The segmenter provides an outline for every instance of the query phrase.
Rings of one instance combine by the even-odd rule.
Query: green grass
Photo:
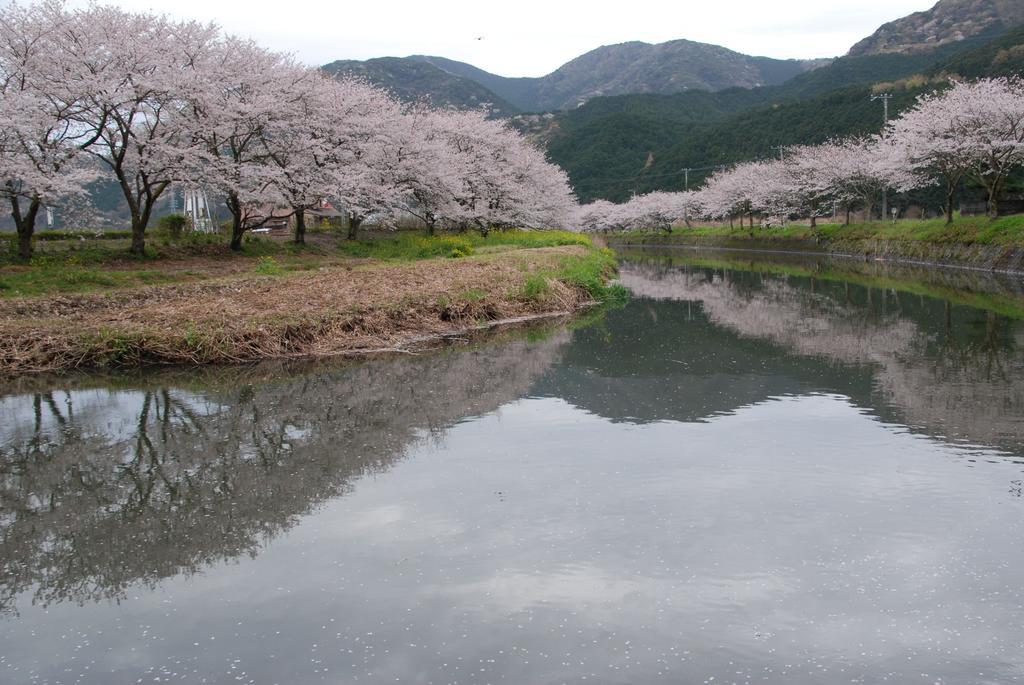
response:
[[[340,242],[339,251],[352,257],[397,260],[413,260],[443,257],[450,258],[468,256],[476,253],[506,249],[525,249],[571,245],[591,245],[589,238],[581,234],[564,231],[532,231],[511,230],[491,232],[486,238],[476,233],[453,235],[442,235],[431,237],[401,233],[394,236],[380,239]]]
[[[77,242],[103,240],[125,240],[131,238],[131,231],[123,230],[108,230],[98,229],[92,230],[87,229],[80,231],[54,230],[34,231],[33,239],[38,242],[73,241]],[[0,240],[17,245],[17,234],[13,232],[0,233]]]
[[[129,253],[130,235],[125,232],[112,232],[100,237],[84,234],[85,238],[65,239],[56,237],[34,243],[33,257],[29,264],[53,263],[78,264],[100,264],[153,261],[194,257],[216,257],[231,258],[267,255],[299,255],[319,252],[321,248],[311,245],[297,245],[289,241],[279,241],[247,234],[241,252],[231,252],[225,236],[216,233],[210,234],[189,233],[177,238],[158,231],[149,231],[146,238],[146,250],[142,256]],[[16,243],[6,234],[0,234],[6,239],[0,240],[0,266],[24,264],[16,256]],[[55,232],[62,236],[67,234]]]
[[[254,271],[259,274],[264,275],[280,275],[285,273],[285,269],[274,257],[268,256],[260,256],[257,261]]]
[[[12,240],[0,241],[0,297],[36,296],[51,293],[89,292],[137,287],[150,284],[196,281],[218,276],[222,273],[198,263],[195,268],[170,270],[162,268],[165,262],[200,258],[244,264],[244,269],[263,275],[280,275],[288,272],[308,270],[356,257],[369,259],[405,261],[435,258],[459,258],[481,253],[564,245],[591,245],[589,238],[573,232],[494,231],[486,238],[474,233],[430,237],[407,231],[370,240],[304,245],[252,235],[247,235],[241,252],[232,252],[221,234],[187,234],[176,238],[160,231],[149,231],[145,255],[130,255],[127,232],[109,232],[100,238],[67,239],[68,234],[57,232],[36,243],[34,257],[27,263],[18,262]],[[468,292],[463,299],[473,301],[480,294]]]
[[[520,294],[522,298],[529,300],[542,301],[547,299],[551,292],[550,272],[537,272],[529,275],[521,288]]]
[[[289,271],[308,270],[323,264],[330,253],[316,246],[297,245],[253,236],[246,238],[242,252],[232,252],[221,235],[213,234],[189,234],[175,241],[155,231],[148,239],[145,255],[133,255],[128,252],[129,241],[110,238],[37,243],[33,258],[27,263],[18,261],[12,251],[0,249],[0,297],[36,296],[51,293],[88,292],[136,287],[153,284],[193,281],[219,276],[219,272],[207,270],[201,262],[193,269],[171,271],[161,267],[171,261],[198,258],[253,263],[253,272],[275,276]]]
[[[344,241],[339,244],[339,251],[349,256],[359,258],[382,259],[407,261],[440,257],[464,257],[474,253],[473,243],[461,237],[440,236],[432,238],[418,235],[400,234],[393,238],[355,241]]]
[[[468,302],[478,302],[486,299],[488,294],[485,290],[478,288],[470,288],[463,291],[459,294],[459,299]]]
[[[551,294],[551,281],[556,280],[584,290],[597,302],[606,303],[618,303],[624,301],[628,296],[621,285],[608,283],[609,278],[617,271],[617,258],[611,250],[591,247],[582,255],[568,255],[561,259],[557,268],[541,270],[529,274],[519,294],[523,299],[543,301]]]
[[[69,293],[135,287],[154,284],[175,282],[183,279],[173,274],[156,270],[105,270],[97,267],[56,265],[47,265],[26,268],[13,271],[0,272],[0,297],[11,297],[28,296],[58,293]]]
[[[805,224],[791,224],[780,228],[762,229],[756,225],[752,230],[749,226],[694,226],[690,228],[678,227],[672,235],[639,233],[619,233],[609,236],[647,244],[666,244],[694,237],[715,237],[766,240],[803,240],[854,241],[875,240],[914,241],[944,244],[970,244],[1024,246],[1024,215],[1013,215],[992,220],[985,216],[955,217],[953,224],[947,225],[944,219],[900,220],[895,223],[879,221],[846,225],[830,223],[819,224],[816,230]]]
[[[508,230],[491,232],[486,238],[476,233],[466,234],[465,237],[477,248],[496,246],[505,246],[521,248],[533,248],[554,247],[568,245],[576,245],[587,246],[591,245],[590,239],[585,235],[568,231],[542,231]]]

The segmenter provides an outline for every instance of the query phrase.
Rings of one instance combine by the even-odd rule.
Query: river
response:
[[[0,398],[0,683],[245,683],[295,685],[318,683],[778,683],[1010,683],[1024,680],[1024,285],[1010,278],[960,272],[927,272],[792,256],[658,250],[626,252],[620,278],[633,295],[626,304],[572,323],[507,334],[427,354],[349,364],[308,363],[21,380]]]

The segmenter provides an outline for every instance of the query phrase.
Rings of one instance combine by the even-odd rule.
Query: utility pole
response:
[[[780,161],[784,161],[784,156],[785,146],[781,145],[776,146],[772,146],[771,149],[778,152]]]
[[[879,100],[883,101],[884,115],[884,124],[882,132],[884,138],[889,118],[889,103],[893,96],[891,93],[881,93],[870,96],[872,102]],[[883,222],[886,218],[888,213],[887,192],[887,188],[883,188],[882,193],[882,206],[881,211]]]
[[[883,93],[870,96],[872,101],[882,100],[884,108],[884,123],[887,125],[889,118],[889,102],[893,96],[891,93]],[[883,136],[884,134],[884,128],[883,130]]]
[[[685,191],[688,192],[689,190],[689,175],[692,168],[683,168],[684,176],[684,183]],[[688,206],[684,208],[684,222],[688,229],[690,226],[689,215],[689,211]]]

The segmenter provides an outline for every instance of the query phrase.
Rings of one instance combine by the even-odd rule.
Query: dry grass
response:
[[[55,371],[102,366],[130,366],[142,364],[196,364],[358,353],[373,350],[402,348],[408,341],[493,321],[552,311],[574,311],[589,297],[585,289],[552,278],[540,298],[523,287],[531,277],[555,272],[567,262],[587,254],[586,247],[567,246],[492,254],[466,259],[322,267],[316,270],[272,276],[237,274],[196,283],[157,286],[106,293],[0,300],[0,374],[9,375],[37,371]]]

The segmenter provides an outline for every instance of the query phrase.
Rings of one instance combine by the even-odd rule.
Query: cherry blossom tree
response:
[[[505,122],[489,119],[480,111],[445,111],[433,121],[455,160],[458,179],[454,197],[455,209],[453,219],[463,225],[471,225],[485,235],[493,227],[514,226],[546,228],[570,225],[574,201],[565,172],[548,162],[542,153]]]
[[[326,116],[326,109],[318,99],[319,91],[330,86],[326,76],[310,78],[308,83],[298,83],[304,87],[295,89],[294,98],[287,112],[293,116],[270,118],[260,133],[255,158],[268,167],[266,195],[275,200],[279,200],[288,207],[295,221],[294,243],[305,243],[305,212],[318,206],[330,191],[329,179],[326,169],[332,151],[329,136],[330,126]]]
[[[797,215],[809,217],[811,227],[816,227],[818,217],[825,206],[834,199],[834,160],[838,151],[836,142],[814,146],[796,146],[786,149],[783,159],[766,163],[762,166],[763,176],[758,203],[770,213],[779,216]]]
[[[832,191],[836,199],[847,207],[859,203],[870,217],[876,201],[885,189],[905,191],[919,186],[921,182],[908,162],[903,148],[894,142],[877,137],[850,139],[829,147]]]
[[[905,112],[888,127],[887,138],[892,144],[901,148],[911,169],[926,180],[941,179],[945,185],[945,213],[947,225],[953,222],[955,191],[971,169],[975,153],[972,131],[962,125],[963,109],[959,97],[950,97],[944,93],[933,93],[921,96],[915,106]]]
[[[951,89],[934,100],[943,102],[942,109],[953,113],[952,130],[954,140],[963,138],[963,149],[969,150],[969,175],[986,189],[989,215],[994,218],[999,215],[998,202],[1009,173],[1024,162],[1024,80],[1013,78],[984,79],[971,83],[956,82]]]
[[[305,211],[321,205],[326,199],[341,204],[358,216],[365,212],[396,206],[399,201],[393,181],[387,177],[383,153],[397,141],[395,133],[401,113],[398,104],[382,91],[353,78],[333,79],[318,71],[309,71],[306,78],[287,85],[292,90],[291,105],[269,119],[260,137],[263,161],[270,166],[269,184],[290,208],[295,220],[295,242],[304,243]]]
[[[710,218],[728,218],[731,224],[737,215],[742,221],[744,215],[749,217],[751,229],[753,225],[753,214],[763,202],[764,195],[762,187],[763,180],[766,176],[767,162],[747,162],[713,174],[699,191],[699,201]]]
[[[604,232],[611,230],[659,230],[670,232],[677,223],[699,215],[702,210],[698,201],[699,197],[698,192],[669,192],[657,191],[643,195],[635,196],[625,203],[617,204],[601,200],[580,206],[575,211],[575,224],[585,231]]]
[[[240,249],[245,231],[287,211],[296,217],[296,241],[303,241],[305,212],[327,199],[349,211],[351,238],[366,216],[408,211],[423,219],[431,233],[437,225],[473,227],[484,233],[494,227],[548,228],[572,225],[576,205],[566,174],[508,123],[490,119],[482,112],[461,112],[402,106],[380,90],[353,79],[333,80],[285,55],[263,49],[251,41],[222,35],[218,27],[99,5],[72,11],[50,1],[26,10],[13,4],[0,11],[0,113],[8,123],[0,133],[0,191],[9,200],[27,252],[37,211],[67,194],[84,194],[84,184],[103,168],[115,178],[131,214],[132,252],[145,251],[145,232],[157,202],[172,182],[207,186],[221,192],[232,215],[231,248]],[[665,223],[665,197],[644,199],[651,222]]]
[[[73,122],[96,141],[85,149],[114,175],[126,200],[131,217],[131,252],[141,254],[145,248],[145,231],[157,201],[172,182],[188,178],[195,153],[193,119],[188,116],[191,95],[206,81],[208,60],[219,36],[217,27],[193,22],[176,22],[164,16],[127,12],[113,7],[95,5],[75,12],[73,20],[61,35],[63,59],[72,74],[69,78],[92,79],[96,87],[82,99]]]
[[[418,104],[406,109],[393,128],[394,140],[384,150],[388,177],[402,197],[401,207],[425,223],[428,236],[434,234],[439,223],[456,220],[460,208],[456,199],[462,187],[462,177],[458,169],[462,162],[456,149],[449,143],[446,113]]]
[[[94,85],[91,80],[64,74],[69,66],[64,60],[61,38],[71,19],[60,3],[48,2],[29,7],[12,4],[0,10],[0,119],[4,124],[0,131],[0,194],[9,202],[18,237],[18,256],[25,261],[31,257],[36,218],[43,205],[51,206],[66,198],[85,194],[85,185],[96,176],[95,170],[82,162],[80,150],[94,142],[94,134],[73,124],[80,100]]]
[[[418,108],[412,108],[407,115],[399,103],[382,91],[357,80],[345,79],[333,91],[333,102],[328,107],[335,124],[333,136],[335,155],[332,164],[334,184],[333,196],[348,212],[348,239],[355,239],[360,226],[367,217],[374,215],[385,217],[409,206],[412,192],[425,199],[436,185],[432,179],[447,171],[447,160],[426,153],[438,147],[425,141],[426,130],[419,125]]]
[[[202,149],[201,166],[195,172],[203,182],[221,192],[232,218],[230,245],[232,250],[240,250],[245,232],[274,218],[276,208],[298,198],[281,194],[282,185],[297,190],[297,185],[288,181],[285,169],[297,172],[297,166],[287,158],[287,146],[296,139],[289,132],[292,127],[301,131],[304,115],[309,113],[311,90],[315,87],[316,74],[286,55],[267,50],[249,40],[228,36],[218,42],[203,79],[190,99],[194,144]],[[275,152],[282,156],[276,161],[272,158]],[[295,159],[302,159],[301,150]]]
[[[592,202],[577,206],[574,214],[573,225],[583,231],[590,232],[607,232],[613,228],[611,219],[619,205],[606,200],[596,200]]]
[[[691,205],[692,196],[688,193],[681,193],[656,191],[647,194],[636,196],[626,203],[625,210],[629,218],[629,224],[636,229],[659,230],[671,232],[674,225],[685,218]]]

